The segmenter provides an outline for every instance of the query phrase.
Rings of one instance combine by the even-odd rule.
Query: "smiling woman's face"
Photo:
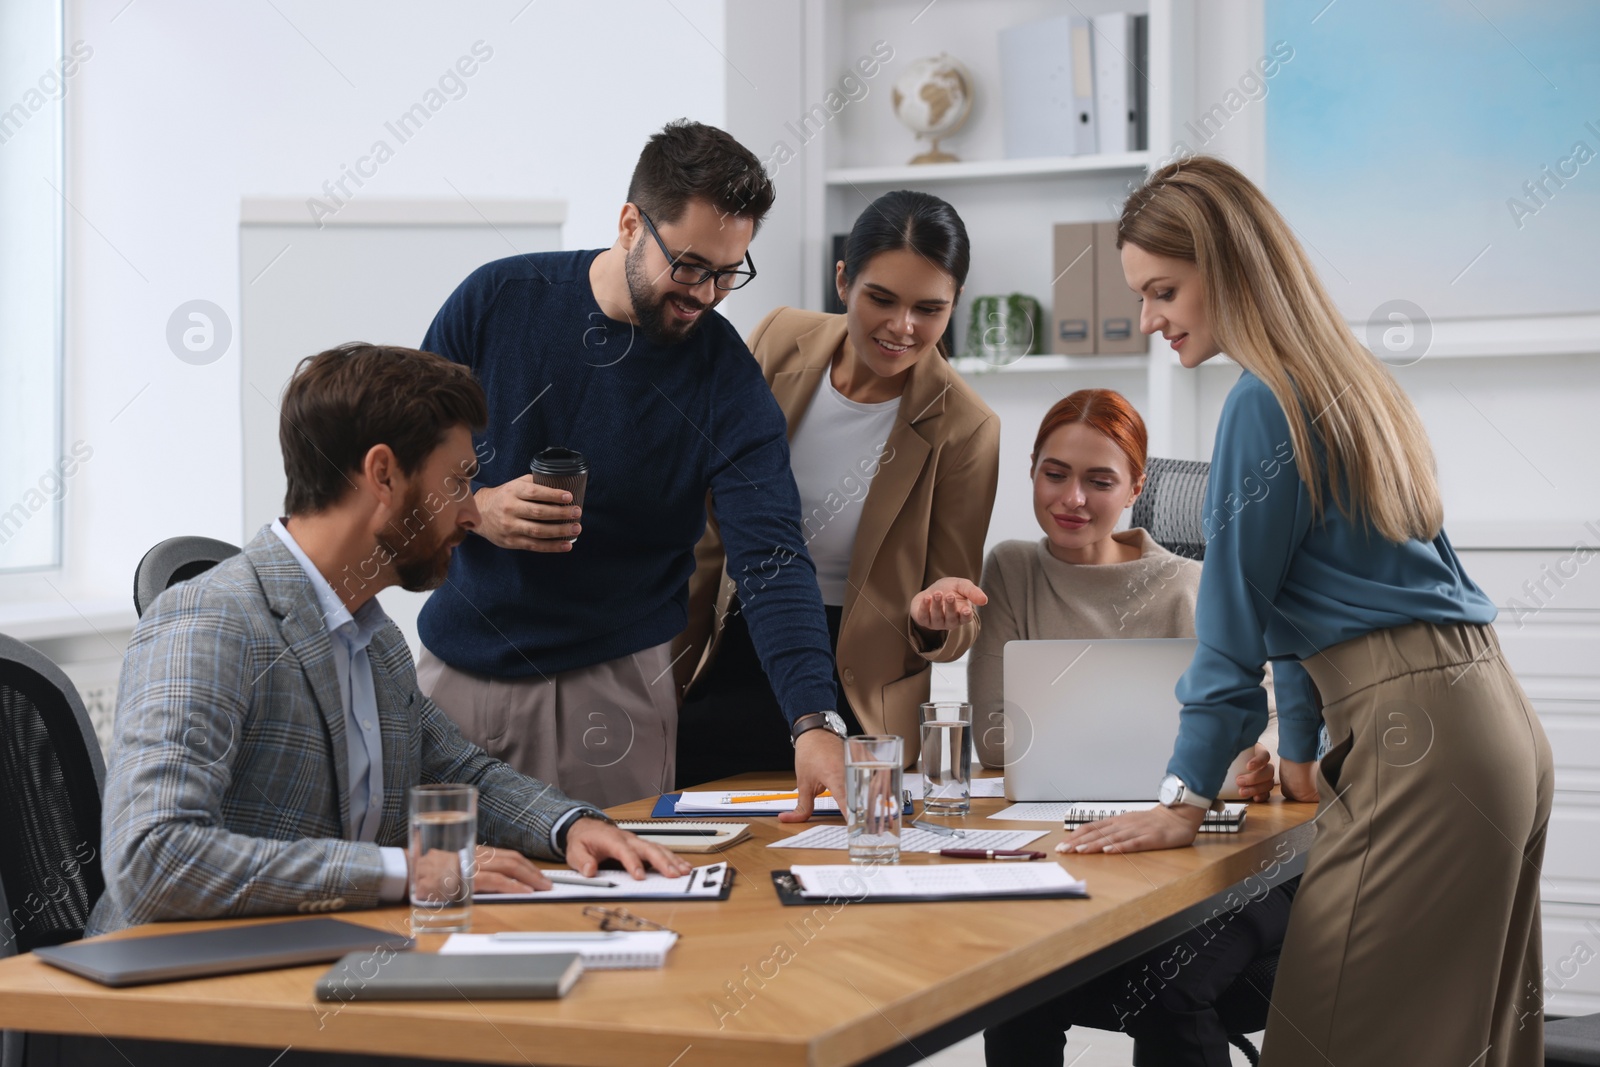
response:
[[[1121,259],[1127,285],[1141,298],[1140,330],[1146,334],[1161,333],[1177,353],[1183,366],[1193,369],[1219,353],[1211,333],[1206,313],[1202,279],[1195,264],[1185,260],[1155,255],[1130,242],[1122,245]]]
[[[1113,440],[1081,421],[1060,426],[1045,438],[1036,455],[1032,474],[1035,515],[1049,542],[1049,552],[1058,559],[1073,563],[1104,563],[1112,556],[1110,538],[1123,511],[1139,496],[1127,456]]]
[[[842,262],[838,267],[836,282],[841,300],[845,303],[849,338],[856,358],[880,378],[896,380],[934,351],[947,326],[958,290],[951,276],[924,257],[906,248],[878,253],[864,265],[850,286],[846,286]]]

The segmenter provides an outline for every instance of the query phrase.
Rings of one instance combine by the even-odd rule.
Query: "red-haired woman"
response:
[[[1046,535],[1041,541],[1007,541],[990,550],[979,583],[988,600],[968,668],[968,696],[974,707],[976,748],[985,767],[1003,767],[1002,650],[1009,640],[1195,637],[1194,613],[1202,565],[1169,552],[1139,528],[1114,533],[1117,522],[1143,490],[1147,443],[1144,421],[1124,397],[1111,390],[1087,388],[1062,399],[1044,416],[1030,459],[1035,517]],[[1069,994],[985,1032],[987,1063],[1012,1067],[1062,1063],[1066,1029],[1074,1024],[1129,1033],[1136,1041],[1135,1063],[1228,1064],[1227,1032],[1216,1004],[1257,956],[1278,951],[1287,925],[1293,886],[1263,887],[1260,893],[1229,915],[1219,928],[1187,934]],[[1264,800],[1274,786],[1275,724],[1271,724],[1235,783],[1241,796]]]

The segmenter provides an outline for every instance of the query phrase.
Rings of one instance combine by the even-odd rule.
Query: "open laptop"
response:
[[[1011,640],[1003,650],[1003,685],[1006,732],[1005,796],[1012,801],[1154,801],[1178,732],[1180,706],[1173,694],[1176,684],[1193,659],[1197,645],[1195,639]],[[1228,769],[1222,798],[1239,799],[1233,780],[1248,760],[1248,749]]]

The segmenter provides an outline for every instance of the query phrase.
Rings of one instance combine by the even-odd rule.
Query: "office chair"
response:
[[[78,939],[104,886],[99,858],[101,803],[105,766],[89,716],[73,684],[55,664],[32,647],[0,634],[0,780],[8,784],[0,793],[0,958]],[[25,1034],[7,1031],[0,1040],[0,1067],[18,1067],[22,1062]]]
[[[1600,1064],[1600,1014],[1545,1021],[1545,1067],[1593,1067]]]
[[[1131,509],[1131,526],[1145,528],[1154,540],[1175,554],[1203,561],[1206,546],[1204,500],[1209,477],[1209,462],[1152,457],[1147,461],[1145,487]]]
[[[223,560],[239,553],[239,548],[226,542],[199,536],[178,536],[160,542],[147,552],[136,567],[133,594],[136,611],[141,617],[152,602],[170,586],[197,576]]]

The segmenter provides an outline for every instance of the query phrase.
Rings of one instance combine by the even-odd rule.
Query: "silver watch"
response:
[[[1209,810],[1218,806],[1214,800],[1196,794],[1175,774],[1168,773],[1161,781],[1158,794],[1159,803],[1165,807],[1174,808],[1187,805]]]
[[[827,710],[802,716],[795,721],[791,730],[791,745],[796,744],[799,736],[813,729],[826,729],[843,740],[847,735],[847,727],[842,717],[835,710]]]

